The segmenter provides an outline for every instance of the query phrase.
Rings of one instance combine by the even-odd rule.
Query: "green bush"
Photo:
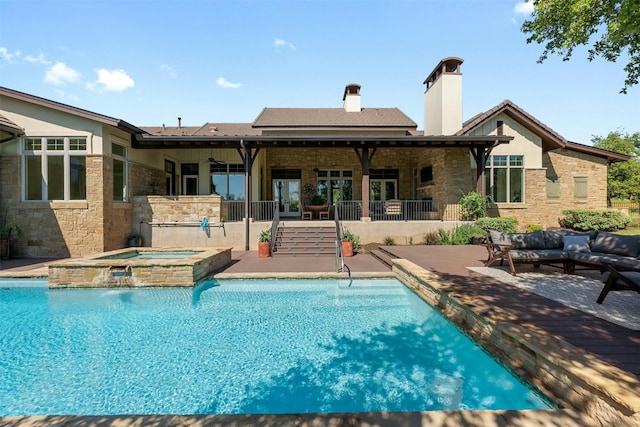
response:
[[[631,222],[631,218],[627,215],[619,211],[611,210],[597,210],[576,209],[562,210],[562,213],[565,217],[560,219],[559,223],[561,227],[581,231],[601,230],[612,231],[623,229]]]
[[[463,196],[460,201],[461,214],[463,220],[475,220],[481,216],[485,215],[485,206],[486,208],[485,198],[479,193],[475,191],[471,191]]]
[[[528,224],[525,231],[528,233],[541,230],[544,230],[544,228],[542,225],[538,224]]]
[[[388,236],[386,236],[383,240],[383,244],[387,246],[391,246],[395,245],[395,241],[392,237]]]
[[[424,234],[422,241],[422,244],[427,245],[436,245],[440,244],[440,240],[441,240],[440,234],[436,231],[432,231]]]
[[[516,232],[517,220],[512,218],[492,217],[483,217],[479,218],[475,221],[475,225],[484,230],[485,234],[490,230],[508,233],[512,233]]]

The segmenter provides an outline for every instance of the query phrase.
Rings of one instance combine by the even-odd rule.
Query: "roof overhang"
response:
[[[593,155],[599,157],[606,158],[608,163],[621,162],[630,160],[632,158],[630,156],[615,152],[598,148],[577,143],[569,141],[567,141],[565,148],[569,150],[577,151],[583,153]]]
[[[216,137],[206,136],[161,136],[145,134],[136,134],[132,139],[133,148],[144,149],[193,148],[234,148],[242,145],[255,147],[274,148],[296,148],[317,147],[340,148],[379,147],[410,148],[488,148],[507,143],[514,138],[510,136],[402,136],[391,137],[359,136],[235,136],[231,137],[223,136]]]

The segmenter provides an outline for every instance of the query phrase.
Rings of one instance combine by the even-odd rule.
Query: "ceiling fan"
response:
[[[220,165],[225,165],[226,163],[226,162],[218,160],[213,157],[209,157],[208,159],[209,163]]]

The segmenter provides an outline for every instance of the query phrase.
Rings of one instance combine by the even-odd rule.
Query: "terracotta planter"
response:
[[[341,242],[342,248],[342,252],[344,257],[352,257],[353,255],[353,242],[349,241],[343,241]]]
[[[270,242],[258,242],[258,254],[259,258],[265,258],[270,257]]]

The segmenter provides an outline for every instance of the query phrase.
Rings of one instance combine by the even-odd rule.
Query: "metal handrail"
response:
[[[274,213],[271,228],[270,251],[271,255],[272,254],[277,236],[277,231],[280,219],[279,211],[279,207],[277,204],[274,209]]]
[[[350,269],[344,262],[344,255],[342,249],[341,240],[341,226],[337,203],[334,207],[334,219],[336,227],[336,272],[344,272],[345,268],[347,269],[350,279],[351,277],[351,273]]]

